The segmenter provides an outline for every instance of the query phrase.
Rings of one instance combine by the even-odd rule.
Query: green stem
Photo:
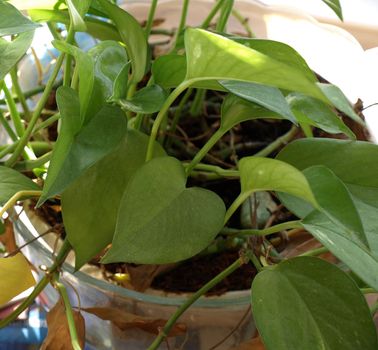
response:
[[[231,217],[236,211],[252,193],[253,192],[244,192],[246,193],[241,193],[235,200],[227,210],[225,215],[224,224],[224,225],[228,222]]]
[[[291,129],[286,133],[280,137],[263,149],[255,154],[254,155],[254,156],[261,157],[266,157],[276,150],[281,146],[286,144],[291,140],[292,140],[297,133],[298,129],[294,124]]]
[[[71,74],[73,58],[71,55],[67,54],[66,57],[63,75],[63,85],[68,87],[69,85],[70,87],[71,78]],[[75,34],[72,23],[71,23],[69,27],[68,33],[67,36],[68,37],[72,36],[73,39]]]
[[[5,83],[4,82],[2,88],[4,93],[7,104],[11,118],[15,127],[17,134],[17,135],[21,137],[24,133],[25,132],[21,117],[17,109],[17,107],[14,100],[12,95]]]
[[[18,139],[16,134],[14,132],[10,125],[4,116],[3,113],[0,112],[0,123],[2,124],[8,135],[12,140],[12,141],[16,141]]]
[[[167,336],[169,335],[170,331],[176,322],[187,309],[197,300],[225,278],[236,270],[241,266],[246,263],[245,258],[239,258],[232,264],[201,288],[182,304],[170,318],[162,329],[157,337],[147,350],[156,350]]]
[[[43,154],[50,151],[52,148],[52,144],[51,142],[33,141],[29,143],[31,147],[35,153],[36,154]],[[18,143],[18,141],[17,141],[12,144],[5,146],[0,146],[0,159],[1,159],[6,155],[12,152],[17,147]]]
[[[329,249],[325,247],[321,247],[319,248],[313,249],[306,252],[300,255],[301,256],[317,256],[321,254],[329,252]]]
[[[200,27],[203,29],[207,29],[211,23],[211,22],[219,10],[222,6],[225,0],[218,0],[217,2],[201,25]]]
[[[201,164],[197,164],[194,168],[195,170],[212,172],[222,177],[227,178],[236,178],[240,177],[239,171],[237,170],[232,170],[224,169],[218,166],[208,164],[204,164],[200,163]],[[187,163],[183,165],[186,169],[190,164]]]
[[[33,160],[27,160],[23,162],[20,162],[15,165],[14,169],[21,172],[33,170],[33,169],[41,167],[49,161],[50,161],[52,155],[52,151],[46,153],[38,158]]]
[[[252,30],[248,23],[248,18],[245,18],[238,10],[234,9],[232,11],[232,15],[236,18],[243,27],[247,33],[248,37],[252,38],[256,38],[256,36],[254,32]]]
[[[25,120],[28,121],[30,120],[31,116],[30,110],[26,101],[26,99],[19,83],[17,72],[17,68],[15,66],[10,72],[10,74],[12,82],[13,87],[17,97],[23,109],[24,113]]]
[[[218,129],[211,137],[206,143],[199,151],[188,166],[187,165],[186,171],[186,175],[189,176],[192,170],[206,155],[225,133],[225,131],[221,129]]]
[[[12,168],[17,161],[24,148],[28,142],[32,134],[33,130],[48,99],[54,85],[55,80],[59,72],[64,60],[64,54],[62,53],[58,58],[56,64],[52,73],[47,83],[44,91],[38,103],[28,126],[20,140],[13,154],[7,161],[5,165]],[[70,43],[74,37],[73,32],[72,32],[68,34],[66,42]]]
[[[185,28],[188,11],[189,4],[190,0],[183,0],[182,9],[179,25],[176,34],[175,41],[173,47],[173,51],[177,46],[179,37],[184,29]]]
[[[191,116],[196,117],[200,115],[202,106],[206,95],[207,90],[205,89],[197,89],[196,92],[194,99],[191,105],[190,112]]]
[[[313,138],[313,134],[312,129],[310,125],[306,123],[300,123],[300,125],[307,139],[308,138]]]
[[[228,229],[226,228],[220,233],[229,235],[246,236],[252,235],[257,236],[264,236],[283,231],[284,230],[294,229],[301,228],[303,227],[300,220],[292,220],[294,221],[290,221],[282,223],[263,229]]]
[[[152,128],[147,150],[146,161],[151,160],[153,156],[154,144],[161,124],[164,118],[170,107],[175,100],[184,90],[190,86],[190,81],[184,81],[172,91],[159,112],[155,120]]]
[[[82,350],[82,349],[79,343],[76,327],[72,308],[65,286],[61,283],[55,280],[55,284],[62,298],[65,308],[66,316],[69,328],[69,330],[71,338],[71,344],[74,350]]]
[[[217,23],[216,27],[216,31],[219,32],[224,32],[226,29],[227,23],[228,21],[234,5],[234,0],[227,0],[223,5],[221,9],[220,16]]]
[[[33,303],[35,299],[43,290],[48,284],[50,280],[50,275],[56,271],[61,265],[64,261],[67,255],[71,249],[71,246],[67,239],[63,243],[63,244],[58,254],[54,263],[46,274],[39,282],[35,287],[31,294],[9,315],[0,321],[0,328],[6,327],[9,324],[17,319],[17,317]]]
[[[14,194],[4,205],[0,210],[0,219],[4,214],[5,212],[14,206],[17,202],[19,200],[26,197],[39,197],[42,193],[42,191],[31,191],[25,190],[27,191],[20,191]]]
[[[152,27],[158,2],[158,0],[152,0],[151,3],[150,7],[147,21],[145,29],[145,34],[147,41],[149,37],[150,36]]]
[[[37,125],[36,126],[33,132],[33,135],[41,130],[46,128],[51,125],[55,122],[59,120],[60,118],[60,113],[57,113],[55,114],[49,118]]]

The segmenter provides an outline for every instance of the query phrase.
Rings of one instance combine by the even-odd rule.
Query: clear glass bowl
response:
[[[250,295],[248,290],[238,292],[229,292],[221,296],[213,297],[204,297],[199,300],[180,318],[179,322],[184,323],[188,330],[185,336],[171,337],[169,341],[169,349],[207,350],[231,334],[218,349],[229,349],[251,338],[255,333],[255,328],[249,308],[250,304]],[[93,277],[80,271],[76,271],[70,264],[63,264],[62,279],[68,289],[72,305],[79,306],[79,297],[81,307],[108,307],[117,308],[139,316],[148,316],[160,319],[168,319],[180,304],[185,300],[185,296],[175,294],[168,296],[161,292],[154,291],[142,293],[127,289]],[[145,350],[151,343],[155,336],[138,329],[131,329],[122,332],[108,321],[104,321],[93,315],[83,312],[86,322],[86,334],[87,342],[96,349],[122,349]],[[53,251],[43,238],[39,238],[21,250],[34,266],[38,267],[42,265],[51,266],[53,262]],[[31,241],[39,235],[24,211],[15,223],[15,229],[19,245]],[[57,302],[58,294],[50,284],[42,294],[40,298],[41,303],[49,309]],[[167,349],[167,345],[163,344],[160,349]],[[40,272],[38,278],[42,277],[44,272]]]

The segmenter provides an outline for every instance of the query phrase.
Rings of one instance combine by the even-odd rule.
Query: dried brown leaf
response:
[[[260,337],[256,337],[249,341],[245,342],[234,348],[230,349],[231,350],[265,350],[265,348],[262,342]]]
[[[47,317],[48,333],[40,349],[41,350],[72,350],[71,338],[68,324],[65,311],[65,307],[63,301],[60,299],[54,307],[48,312]],[[73,311],[73,315],[77,333],[79,341],[81,348],[84,348],[85,342],[85,322],[83,317],[79,311]]]
[[[95,307],[91,308],[82,308],[83,311],[93,314],[101,319],[110,321],[116,326],[120,329],[124,331],[133,328],[137,328],[150,333],[157,335],[164,326],[167,321],[163,319],[157,319],[149,317],[139,316],[117,309],[113,308],[101,307]],[[185,324],[181,323],[176,323],[169,334],[170,337],[182,335],[186,333],[187,328]]]
[[[13,226],[12,222],[8,219],[6,219],[4,223],[5,227],[5,232],[1,235],[0,236],[0,241],[5,247],[7,252],[10,253],[17,250],[17,246],[14,233]]]

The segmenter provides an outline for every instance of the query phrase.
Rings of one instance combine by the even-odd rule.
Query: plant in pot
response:
[[[58,347],[80,349],[84,343],[84,314],[112,322],[122,330],[136,329],[157,337],[148,345],[133,342],[133,348],[158,349],[169,337],[171,346],[191,349],[208,348],[192,339],[193,333],[186,323],[176,323],[190,307],[209,292],[218,293],[251,285],[250,298],[256,326],[266,349],[377,349],[377,335],[373,320],[377,304],[370,310],[363,294],[378,290],[376,221],[378,181],[376,159],[378,147],[370,142],[356,140],[366,125],[336,86],[319,80],[296,51],[283,43],[227,33],[226,26],[232,12],[247,26],[241,15],[233,10],[234,1],[218,0],[200,28],[185,28],[189,1],[184,1],[178,30],[162,31],[154,29],[157,1],[152,1],[147,21],[143,26],[128,13],[108,0],[56,1],[50,10],[29,9],[30,21],[8,2],[0,1],[1,52],[0,71],[6,108],[0,114],[2,127],[11,141],[1,145],[0,190],[3,242],[7,256],[0,259],[3,286],[0,301],[4,304],[35,283],[29,265],[14,243],[12,224],[18,229],[23,226],[13,208],[19,201],[36,198],[35,207],[63,214],[54,227],[64,224],[63,243],[49,266],[39,266],[40,279],[29,296],[10,314],[0,321],[1,328],[7,326],[50,284],[59,292],[60,299],[48,314],[49,333],[42,347],[49,350]],[[62,272],[69,251],[75,252],[75,274],[88,263],[100,267],[108,279],[131,288],[144,283],[168,291],[195,291],[172,307],[173,316],[161,318],[159,311],[148,315],[136,316],[121,308],[80,304],[90,289],[78,295],[78,304],[67,293],[75,289]],[[17,64],[30,46],[37,23],[45,21],[54,38],[52,45],[60,52],[37,104],[30,109],[26,99],[41,89],[23,93],[18,80]],[[75,33],[84,31],[98,39],[98,43],[86,53],[76,44]],[[228,348],[246,340],[248,332],[231,344],[227,342],[234,330],[211,348]],[[165,36],[168,40],[147,42],[154,33]],[[303,243],[295,248],[298,256],[288,251],[298,238]],[[341,15],[338,1],[326,2]],[[9,90],[6,77],[9,73],[14,93]],[[45,252],[42,245],[34,249],[34,254]],[[215,326],[220,320],[214,317],[211,321]],[[129,292],[137,300],[141,294]],[[108,347],[121,348],[111,342]],[[228,309],[221,316],[228,318]]]

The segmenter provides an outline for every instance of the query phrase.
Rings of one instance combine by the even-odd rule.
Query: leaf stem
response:
[[[240,194],[231,205],[227,210],[225,215],[224,224],[224,225],[228,222],[231,217],[236,211],[252,193],[250,192],[246,192],[244,193],[240,193]]]
[[[55,261],[51,267],[35,287],[30,295],[10,314],[6,317],[0,321],[0,329],[6,326],[15,320],[16,320],[19,315],[33,303],[35,299],[43,290],[49,283],[51,274],[53,273],[61,266],[72,247],[71,246],[67,239],[63,243],[63,244],[57,256]]]
[[[228,21],[234,5],[234,0],[226,0],[221,9],[220,16],[217,23],[216,27],[216,31],[219,32],[224,32],[226,28],[227,24]]]
[[[5,212],[14,206],[17,202],[19,200],[22,198],[27,197],[39,197],[42,193],[42,191],[24,190],[26,191],[20,191],[14,194],[4,205],[0,210],[0,219],[4,214]]]
[[[54,282],[56,283],[54,283],[58,290],[62,298],[65,308],[66,316],[69,328],[71,339],[71,343],[74,350],[80,350],[82,349],[79,343],[76,327],[75,323],[71,304],[68,295],[67,291],[65,287],[61,282],[57,281]]]
[[[149,140],[146,157],[146,161],[151,160],[153,156],[154,144],[161,124],[164,118],[170,107],[175,100],[184,90],[190,86],[190,81],[184,81],[171,92],[158,114],[153,124]]]
[[[10,72],[10,74],[12,82],[13,87],[17,97],[23,109],[24,113],[25,120],[28,121],[30,120],[31,116],[30,110],[26,101],[26,99],[18,80],[17,70],[16,65]]]
[[[188,166],[187,165],[186,171],[186,175],[189,176],[192,170],[206,155],[225,133],[227,131],[221,130],[223,129],[218,129],[211,137],[206,143],[199,151]]]
[[[283,135],[279,137],[273,142],[263,149],[255,154],[254,155],[254,156],[261,157],[265,157],[269,155],[274,151],[278,149],[281,146],[286,144],[291,140],[292,140],[297,133],[299,129],[294,124],[289,131]]]
[[[225,0],[218,0],[217,2],[201,25],[200,28],[205,29],[207,29],[211,23],[211,22],[219,10],[222,6]]]
[[[237,170],[232,170],[224,169],[218,166],[207,164],[200,163],[200,164],[195,165],[194,169],[197,170],[202,171],[206,171],[214,173],[222,177],[231,178],[236,178],[240,177],[239,171]],[[187,163],[183,165],[186,169],[190,164]]]
[[[173,51],[177,46],[179,37],[184,29],[185,28],[188,11],[189,4],[190,0],[183,0],[181,16],[180,15],[180,20],[178,28],[176,32],[175,41],[174,40]]]
[[[0,122],[6,131],[8,135],[12,140],[12,141],[16,141],[18,139],[16,134],[14,132],[10,125],[4,116],[2,112],[0,112]]]
[[[24,133],[25,132],[23,123],[12,95],[5,83],[3,83],[2,89],[4,93],[9,112],[18,136],[21,137]]]
[[[313,249],[299,255],[302,256],[317,256],[321,254],[329,252],[329,249],[325,247],[321,247],[319,248]]]
[[[232,15],[238,20],[243,27],[247,33],[248,37],[252,38],[256,38],[256,36],[255,34],[248,23],[248,18],[245,18],[239,11],[234,8],[232,11]]]
[[[148,17],[145,29],[145,36],[148,41],[149,35],[150,37],[152,27],[158,2],[158,0],[152,0],[150,6]]]
[[[61,53],[57,60],[56,64],[52,73],[48,81],[41,97],[35,109],[28,126],[20,140],[14,152],[10,158],[6,161],[5,165],[12,168],[17,161],[24,148],[28,142],[32,134],[33,130],[48,99],[57,77],[64,60],[64,53]],[[66,40],[69,44],[74,38],[74,32],[69,32]]]
[[[157,337],[147,350],[156,350],[167,336],[172,328],[176,322],[187,309],[197,300],[202,296],[225,278],[236,270],[241,266],[247,262],[245,257],[241,257],[206,284],[201,288],[182,304],[170,318],[162,329]]]

